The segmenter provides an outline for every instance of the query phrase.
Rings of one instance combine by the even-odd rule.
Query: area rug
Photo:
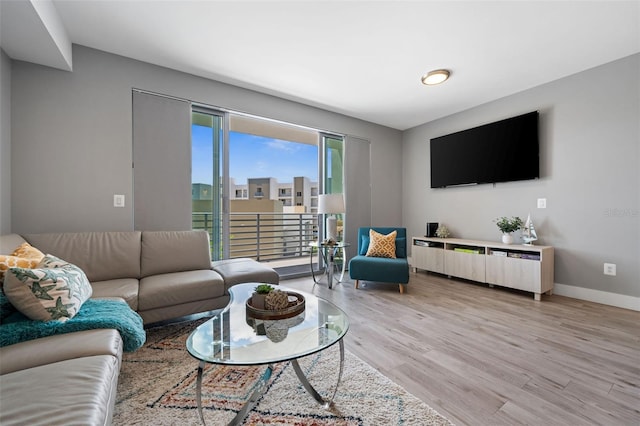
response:
[[[323,409],[303,388],[289,362],[277,364],[264,394],[244,421],[244,425],[344,425],[452,425],[449,421],[427,405],[384,376],[350,352],[346,351],[343,376],[331,408]],[[194,321],[147,329],[147,342],[137,352],[124,354],[118,387],[113,425],[201,425],[197,410],[195,391],[198,362],[185,350],[185,342],[191,331],[205,320]],[[265,367],[233,367],[208,365],[203,376],[202,395],[206,425],[224,425],[231,421],[258,384]],[[335,345],[325,351],[300,359],[299,363],[311,383],[321,395],[330,395],[336,384],[339,361],[339,346]]]

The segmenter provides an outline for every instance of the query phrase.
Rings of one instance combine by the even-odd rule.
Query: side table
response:
[[[339,278],[336,283],[342,282],[346,268],[346,248],[350,246],[349,243],[342,241],[331,244],[315,241],[313,241],[308,244],[312,249],[310,252],[310,266],[314,283],[314,285],[319,283],[319,281],[316,277],[313,267],[313,248],[317,248],[319,253],[321,256],[325,265],[325,274],[327,277],[328,288],[332,290],[334,281],[334,270],[339,270],[334,260],[340,251],[342,258],[342,265]]]

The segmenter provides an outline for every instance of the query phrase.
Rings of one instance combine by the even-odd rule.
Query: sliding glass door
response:
[[[343,165],[344,152],[343,145],[344,147],[343,137],[321,133],[321,138],[323,157],[322,174],[324,185],[324,193],[328,194],[333,193],[343,193],[343,173],[344,163]]]
[[[343,137],[324,133],[320,133],[320,142],[322,154],[320,164],[320,174],[322,182],[322,193],[327,194],[336,194],[340,193],[344,194],[344,142]],[[336,214],[337,218],[338,234],[339,239],[344,239],[343,231],[344,213]]]
[[[205,229],[210,233],[212,260],[226,259],[228,250],[226,231],[228,220],[225,214],[226,210],[224,200],[228,199],[225,189],[225,137],[224,114],[203,108],[193,107],[191,132],[192,146],[192,167],[191,171],[192,189],[192,229]]]
[[[309,273],[309,242],[317,240],[324,231],[322,224],[318,225],[318,193],[344,193],[343,171],[344,145],[342,137],[294,125],[197,106],[193,106],[191,117],[191,149],[192,229],[206,229],[210,235],[213,260],[242,257],[249,257],[269,264],[283,274]],[[342,229],[343,215],[338,215],[339,225]]]

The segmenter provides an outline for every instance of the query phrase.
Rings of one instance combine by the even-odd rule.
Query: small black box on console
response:
[[[438,228],[439,224],[437,223],[427,223],[426,226],[426,233],[425,237],[436,237],[436,232]]]

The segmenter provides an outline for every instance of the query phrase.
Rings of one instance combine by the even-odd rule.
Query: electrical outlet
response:
[[[537,201],[537,208],[541,209],[545,209],[547,205],[547,202],[546,198],[538,198]]]
[[[115,194],[114,193],[113,202],[114,207],[124,207],[125,205],[125,195]]]
[[[605,275],[616,276],[616,264],[608,263],[604,263],[604,273]]]

